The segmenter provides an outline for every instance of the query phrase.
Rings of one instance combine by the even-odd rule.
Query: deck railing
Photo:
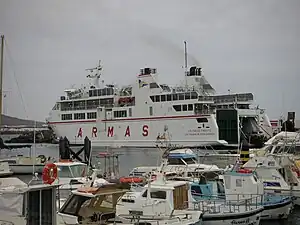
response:
[[[207,212],[212,213],[230,213],[248,211],[260,208],[263,204],[264,195],[260,195],[245,194],[237,195],[226,195],[227,198],[233,196],[237,199],[235,200],[227,200],[225,199],[225,195],[217,196],[207,196],[198,194],[199,197],[200,198],[196,200],[191,202],[185,202],[186,206],[188,205],[190,210],[198,210],[203,212],[203,213]]]

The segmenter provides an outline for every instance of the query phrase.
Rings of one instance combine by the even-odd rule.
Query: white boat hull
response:
[[[35,165],[33,169],[33,165],[23,165],[19,164],[19,165],[10,164],[9,166],[11,170],[14,174],[22,175],[29,174],[33,174],[33,170],[34,170],[34,173],[42,174],[43,169],[45,165],[43,164]]]
[[[204,213],[203,218],[203,225],[233,225],[237,224],[250,225],[259,225],[260,221],[261,214],[263,210],[263,208],[262,208],[254,210],[248,211],[247,211],[243,213],[217,213],[213,214],[213,213],[208,214]]]
[[[274,205],[265,206],[261,216],[261,220],[269,220],[276,219],[274,220],[281,219],[286,219],[291,212],[292,210],[292,202],[290,201],[286,201],[288,202],[284,202]]]

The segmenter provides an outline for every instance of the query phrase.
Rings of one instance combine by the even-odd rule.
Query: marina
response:
[[[221,3],[208,5],[204,2],[160,4],[107,2],[85,4],[60,2],[49,5],[29,1],[25,3],[0,2],[1,28],[0,37],[0,225],[278,225],[300,225],[300,123],[296,116],[299,112],[297,85],[299,43],[296,39],[300,25],[296,17],[300,5],[272,3],[247,4]],[[17,21],[12,15],[18,15]]]

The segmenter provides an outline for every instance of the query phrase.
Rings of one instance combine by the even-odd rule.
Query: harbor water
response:
[[[131,170],[135,167],[142,166],[155,166],[159,164],[162,152],[157,149],[139,149],[120,148],[116,149],[110,150],[109,149],[110,153],[118,154],[119,160],[119,176],[127,176]],[[1,150],[0,157],[5,157],[17,155],[22,155],[27,156],[31,154],[39,155],[43,155],[53,157],[57,159],[59,154],[57,145],[47,144],[36,144],[35,150],[29,148],[25,149],[13,150]],[[92,163],[103,170],[102,171],[103,173],[106,165],[106,169],[109,165],[108,160],[104,161],[103,157],[99,157],[101,153],[105,153],[109,150],[102,148],[98,148],[92,147]],[[261,224],[289,224],[293,225],[300,224],[300,209],[295,207],[293,212],[287,221],[278,221],[264,222]],[[226,159],[228,158],[220,157],[216,158],[210,157],[202,158],[201,161],[207,163],[215,164],[221,167],[225,165],[231,163],[226,160],[232,160],[232,158]],[[25,176],[20,176],[18,177],[27,183],[32,177],[30,174]],[[72,147],[73,151],[78,151],[81,147]],[[112,167],[112,160],[110,163]],[[116,164],[116,160],[114,163]]]

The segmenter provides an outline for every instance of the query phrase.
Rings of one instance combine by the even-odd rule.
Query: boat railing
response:
[[[260,208],[263,204],[264,195],[262,195],[256,194],[258,195],[246,194],[234,195],[235,200],[226,200],[225,195],[216,196],[210,195],[206,195],[197,194],[197,200],[190,202],[186,202],[191,210],[198,210],[203,212],[216,213],[230,213],[248,211]],[[228,193],[227,195],[226,193],[226,197],[229,197]],[[244,197],[247,196],[247,198]]]

